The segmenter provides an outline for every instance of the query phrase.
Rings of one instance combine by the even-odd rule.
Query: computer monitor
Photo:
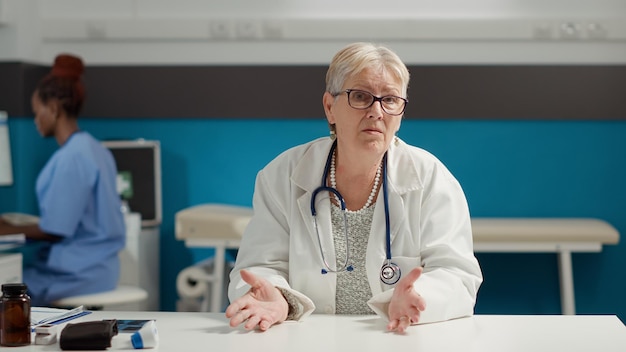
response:
[[[12,166],[11,157],[9,134],[8,125],[8,114],[4,111],[0,111],[0,186],[9,186],[13,184]]]
[[[161,174],[160,147],[159,141],[138,139],[139,140],[124,140],[102,141],[103,145],[111,151],[116,162],[118,172],[117,187],[121,198],[127,202],[131,212],[137,212],[141,214],[142,220],[142,227],[151,227],[160,225],[162,220]]]

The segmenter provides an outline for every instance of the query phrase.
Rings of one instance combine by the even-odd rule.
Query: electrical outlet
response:
[[[538,24],[535,24],[532,29],[532,35],[534,39],[546,40],[547,39],[553,39],[554,35],[554,28],[552,24],[548,23],[542,23]]]
[[[86,23],[86,27],[85,28],[87,37],[90,39],[98,40],[105,39],[106,37],[106,27],[105,23],[98,21],[91,21]]]
[[[587,38],[592,39],[606,39],[608,35],[607,33],[607,29],[601,24],[596,22],[591,22],[587,24],[585,29]]]
[[[240,39],[256,39],[260,38],[261,34],[261,26],[259,22],[254,20],[241,20],[237,22],[235,31],[236,33],[236,37]]]
[[[280,23],[276,21],[268,21],[264,23],[262,31],[263,37],[269,39],[282,39],[283,37],[283,29]]]
[[[232,25],[230,21],[226,20],[214,20],[210,22],[210,35],[212,39],[230,39],[232,36]]]
[[[564,22],[559,25],[559,38],[567,40],[575,40],[582,39],[583,35],[583,29],[581,24],[576,22]]]

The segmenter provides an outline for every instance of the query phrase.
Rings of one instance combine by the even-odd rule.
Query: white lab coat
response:
[[[482,280],[481,270],[474,255],[470,218],[466,199],[458,182],[441,162],[428,152],[400,141],[391,144],[388,154],[387,179],[392,248],[392,260],[406,273],[418,266],[424,266],[424,272],[415,284],[415,289],[425,300],[427,306],[418,323],[434,322],[472,315],[477,292]],[[257,174],[253,202],[254,214],[244,233],[234,269],[230,274],[229,299],[233,301],[247,292],[250,288],[240,277],[239,271],[244,268],[268,280],[276,286],[287,289],[298,298],[304,309],[301,319],[313,312],[331,314],[335,313],[336,274],[321,274],[323,264],[311,210],[311,196],[313,191],[322,184],[322,177],[332,141],[328,138],[322,138],[287,150],[272,161]],[[376,202],[366,255],[367,275],[373,297],[368,303],[376,313],[388,319],[387,309],[394,287],[382,283],[379,277],[381,267],[386,258],[384,201],[380,193]],[[321,240],[331,268],[336,267],[327,192],[319,192],[316,201],[317,218]]]

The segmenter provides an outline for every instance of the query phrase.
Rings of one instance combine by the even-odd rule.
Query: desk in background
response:
[[[571,218],[471,218],[475,251],[508,253],[515,252],[555,252],[558,257],[562,313],[570,315],[575,313],[575,303],[571,252],[601,252],[603,245],[619,243],[619,232],[607,222],[597,219]],[[192,248],[216,248],[213,271],[204,278],[211,283],[211,303],[206,305],[211,312],[220,312],[223,302],[222,292],[227,280],[223,272],[226,249],[239,247],[241,236],[252,215],[252,208],[215,204],[205,204],[182,210],[176,214],[176,238],[185,241],[186,246]]]
[[[242,235],[252,216],[252,208],[218,204],[205,204],[188,208],[177,212],[175,216],[175,234],[177,239],[184,240],[187,247],[194,248],[215,248],[215,253],[211,272],[204,274],[197,273],[193,278],[185,276],[185,270],[181,271],[177,279],[177,288],[179,296],[182,296],[180,287],[187,281],[193,281],[194,286],[205,282],[210,284],[210,290],[203,299],[200,306],[202,311],[221,312],[224,299],[223,293],[228,281],[227,274],[224,269],[226,258],[225,254],[227,249],[238,249]]]
[[[129,213],[125,215],[126,231],[126,247],[119,253],[121,269],[119,283],[134,286],[140,286],[148,292],[148,298],[143,301],[116,306],[115,309],[122,310],[159,310],[160,305],[159,268],[159,227],[147,228],[142,228],[140,215],[136,213]],[[23,282],[23,258],[21,253],[0,253],[0,283]],[[16,249],[23,245],[23,241],[16,241],[20,244],[0,244],[0,250]]]
[[[312,315],[301,322],[288,322],[277,325],[265,332],[247,331],[240,327],[234,329],[229,327],[228,321],[222,313],[165,312],[126,312],[98,311],[80,318],[81,321],[108,319],[155,319],[160,339],[158,351],[164,352],[251,351],[264,350],[276,352],[311,351],[345,352],[350,351],[404,351],[437,352],[441,351],[488,352],[538,352],[549,351],[588,352],[592,351],[613,352],[626,352],[626,326],[615,316],[568,316],[562,315],[524,316],[480,315],[438,323],[411,326],[403,335],[386,332],[386,321],[374,315],[343,316],[339,315]],[[129,333],[122,333],[113,338],[112,347],[108,351],[132,350]],[[11,351],[50,351],[59,350],[58,344],[50,346],[34,345],[12,349]]]

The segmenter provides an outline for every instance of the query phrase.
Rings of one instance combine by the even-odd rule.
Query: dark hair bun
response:
[[[82,60],[78,57],[68,54],[59,54],[55,59],[50,75],[56,77],[63,77],[75,79],[80,79],[84,71],[84,65]]]

